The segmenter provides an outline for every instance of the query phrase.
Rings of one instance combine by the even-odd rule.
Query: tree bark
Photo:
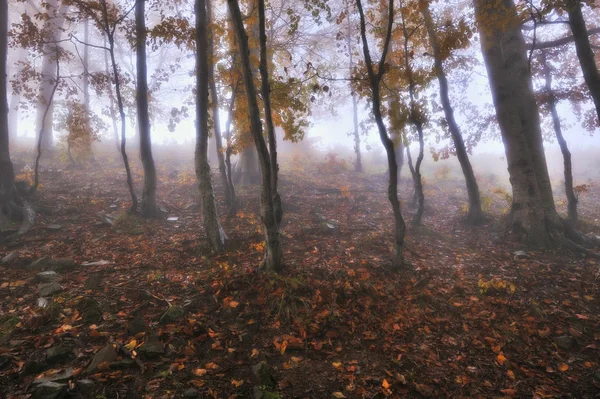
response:
[[[261,77],[261,91],[264,107],[265,120],[269,149],[271,173],[271,193],[276,222],[279,227],[282,219],[283,213],[281,197],[278,192],[278,174],[279,168],[277,156],[277,145],[274,125],[272,115],[270,92],[270,86],[268,70],[267,45],[265,7],[265,0],[258,0],[259,30],[260,52],[260,60],[259,69]]]
[[[160,211],[157,205],[156,196],[156,190],[157,180],[155,164],[153,159],[148,104],[148,90],[147,75],[146,52],[146,39],[147,35],[145,19],[145,0],[138,0],[136,4],[135,16],[136,24],[136,51],[137,73],[137,88],[136,92],[137,114],[140,142],[140,156],[143,167],[144,177],[143,188],[141,202],[141,216],[147,218],[155,218],[160,216]]]
[[[247,35],[243,24],[242,17],[237,0],[227,0],[239,48],[243,79],[248,103],[248,110],[252,136],[258,152],[262,178],[261,209],[261,215],[265,233],[265,255],[262,266],[265,271],[278,271],[282,269],[283,263],[283,253],[280,234],[272,195],[272,167],[268,149],[263,136],[262,126],[253,76]]]
[[[439,85],[440,95],[442,105],[450,133],[463,174],[465,178],[468,196],[469,206],[468,212],[465,221],[470,224],[477,224],[482,223],[485,219],[481,206],[481,201],[479,189],[471,163],[469,159],[468,155],[460,129],[454,117],[454,111],[450,101],[448,83],[443,66],[443,62],[435,28],[429,7],[429,0],[421,0],[421,8],[433,53],[435,70]]]
[[[513,0],[503,0],[492,7],[484,0],[475,0],[476,19],[480,29],[481,47],[504,144],[513,195],[511,210],[510,229],[522,238],[537,246],[550,247],[564,231],[564,224],[556,212],[544,151],[540,125],[540,119],[532,84],[525,44],[520,27],[521,23]]]
[[[546,53],[543,49],[541,52],[541,59],[545,82],[545,89],[548,96],[548,100],[554,129],[563,157],[565,188],[565,193],[567,198],[568,210],[568,220],[574,227],[578,221],[578,215],[577,206],[578,200],[574,190],[571,155],[568,145],[563,135],[560,120],[556,106],[558,102],[552,88],[552,74],[547,60]]]
[[[223,186],[225,202],[228,207],[231,207],[232,197],[228,183],[227,170],[225,162],[225,156],[222,143],[222,138],[219,114],[219,100],[216,85],[215,75],[214,38],[214,32],[211,26],[213,22],[212,9],[212,0],[207,0],[206,6],[208,23],[208,28],[207,26],[209,44],[208,45],[208,74],[211,102],[211,106],[213,117],[214,131],[216,150],[218,161],[219,172],[221,180]]]
[[[403,248],[406,228],[400,207],[400,202],[398,198],[398,171],[395,152],[394,145],[388,134],[381,111],[380,85],[385,69],[386,58],[391,38],[394,14],[394,0],[389,0],[387,28],[385,41],[383,47],[383,51],[376,73],[374,70],[367,39],[365,16],[361,0],[356,0],[356,2],[360,17],[360,31],[364,58],[368,73],[371,92],[372,106],[372,110],[378,129],[380,139],[386,151],[388,162],[389,175],[388,186],[388,198],[390,202],[394,216],[394,230],[395,234],[393,247],[392,266],[395,270],[406,266],[402,252]]]
[[[207,24],[207,17],[206,2],[211,0],[196,0],[196,82],[197,86],[196,95],[196,142],[195,163],[196,175],[199,182],[204,228],[207,239],[212,251],[218,253],[224,249],[226,237],[219,223],[211,178],[210,166],[208,162],[208,102],[209,78]]]
[[[582,5],[579,0],[569,0],[567,3],[567,9],[569,17],[569,24],[575,41],[575,45],[577,54],[583,74],[584,78],[594,102],[599,122],[600,122],[600,75],[595,60],[595,56],[590,43],[586,26],[585,20],[582,14]]]

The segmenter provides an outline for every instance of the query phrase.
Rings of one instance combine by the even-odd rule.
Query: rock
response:
[[[61,383],[65,383],[73,377],[74,368],[68,368],[64,370],[51,376],[45,377],[40,378],[32,382],[33,385],[39,385],[48,382]]]
[[[160,356],[164,354],[164,348],[158,337],[153,335],[146,339],[145,343],[138,348],[138,352],[143,355],[149,358],[156,357]]]
[[[17,259],[18,258],[18,254],[16,251],[12,251],[1,259],[1,262],[4,264],[9,263]]]
[[[570,336],[560,336],[555,338],[554,341],[557,346],[561,349],[565,350],[569,350],[574,346],[575,342],[574,338]]]
[[[159,323],[162,324],[171,324],[183,319],[183,318],[185,314],[185,310],[182,308],[178,306],[171,306],[162,316],[160,319]]]
[[[99,302],[93,299],[89,298],[84,298],[79,301],[77,305],[77,309],[82,316],[83,322],[91,324],[100,322],[103,318],[103,312],[101,306]]]
[[[63,287],[59,284],[56,282],[50,282],[52,283],[42,284],[39,289],[38,293],[40,297],[50,297],[54,295],[63,291]]]
[[[60,399],[65,397],[67,392],[67,386],[68,385],[54,382],[44,382],[36,386],[33,393],[32,399]]]
[[[111,263],[110,261],[104,260],[98,260],[100,261],[85,262],[80,265],[83,266],[101,266],[110,265]]]
[[[4,369],[6,367],[11,363],[13,358],[9,355],[5,354],[1,354],[3,355],[0,355],[0,370]]]
[[[100,288],[103,282],[103,274],[101,273],[94,273],[89,276],[86,280],[84,284],[84,289],[89,290],[96,290]]]
[[[521,250],[513,252],[514,258],[516,260],[521,259],[525,259],[529,257],[527,253],[524,251]]]
[[[200,393],[197,389],[193,388],[188,388],[183,394],[183,398],[186,399],[193,399],[200,398]]]
[[[145,321],[142,317],[138,315],[133,319],[129,320],[128,323],[127,327],[128,331],[131,335],[136,335],[143,332],[146,332],[148,327]]]
[[[24,375],[27,375],[36,374],[47,368],[47,366],[45,362],[41,362],[34,360],[30,360],[25,363],[23,371]]]
[[[37,306],[41,308],[45,308],[49,305],[50,301],[49,299],[44,297],[39,297],[37,301]]]
[[[179,220],[179,217],[173,216],[172,217],[168,217],[167,220],[167,221],[171,222],[175,222]]]
[[[38,281],[44,283],[54,282],[58,280],[60,276],[56,271],[50,270],[48,271],[44,271],[36,274],[36,281]]]
[[[84,393],[88,393],[89,392],[94,388],[95,382],[89,379],[81,379],[76,382],[76,387],[77,385],[78,390]]]
[[[46,358],[47,362],[51,364],[54,363],[58,363],[66,360],[72,357],[73,353],[71,348],[63,345],[53,347],[49,348],[46,352]]]
[[[58,272],[65,271],[69,271],[75,268],[76,264],[72,258],[58,258],[54,259],[47,257],[43,257],[31,263],[26,269],[33,270],[52,270]]]
[[[116,359],[118,355],[113,345],[112,344],[108,344],[97,352],[87,368],[85,373],[92,373],[96,371],[99,365],[108,362],[108,363],[112,362]]]
[[[62,229],[62,226],[59,224],[53,224],[46,226],[46,229],[50,230],[55,231]]]
[[[253,366],[252,369],[253,373],[257,380],[259,386],[270,388],[274,388],[276,384],[276,380],[273,374],[273,370],[265,361],[261,361],[261,362]]]

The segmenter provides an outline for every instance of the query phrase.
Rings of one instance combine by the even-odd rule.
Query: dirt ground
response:
[[[263,247],[256,188],[237,188],[240,204],[237,215],[227,218],[217,177],[213,178],[223,226],[230,240],[226,252],[217,256],[209,254],[204,243],[195,177],[191,166],[159,166],[159,199],[169,219],[147,221],[123,215],[129,204],[122,167],[115,161],[103,160],[88,169],[46,166],[41,175],[42,186],[33,203],[39,213],[31,231],[19,241],[0,245],[0,258],[14,252],[13,259],[0,265],[0,397],[9,398],[47,397],[40,386],[50,387],[73,398],[245,398],[262,394],[264,398],[478,398],[600,398],[600,262],[566,250],[533,251],[503,233],[503,216],[508,202],[491,181],[479,178],[490,220],[481,227],[464,227],[459,216],[466,198],[460,181],[426,181],[426,209],[422,228],[408,231],[405,253],[414,270],[393,273],[389,268],[392,229],[384,175],[358,175],[343,171],[330,174],[285,172],[280,179],[285,212],[282,230],[286,271],[277,276],[258,272]],[[600,236],[600,184],[581,195],[580,211],[584,232]],[[40,271],[53,269],[58,273],[45,275],[55,290],[40,300]],[[402,182],[403,198],[410,199],[409,180]],[[141,189],[141,172],[135,168],[136,188]],[[403,201],[404,214],[410,219],[412,209]],[[565,203],[557,195],[560,211]]]

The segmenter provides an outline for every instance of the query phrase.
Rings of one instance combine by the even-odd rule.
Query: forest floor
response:
[[[563,250],[535,252],[503,235],[503,213],[508,205],[492,184],[480,179],[491,221],[480,227],[463,227],[459,214],[466,197],[460,181],[439,180],[426,183],[427,206],[422,229],[409,229],[405,253],[414,270],[393,273],[389,268],[392,223],[384,176],[347,173],[285,172],[280,179],[285,212],[283,226],[285,269],[279,276],[258,272],[263,243],[258,210],[258,190],[238,188],[239,212],[221,221],[230,241],[226,252],[217,256],[208,255],[204,242],[193,168],[160,168],[159,198],[170,219],[147,221],[122,215],[129,203],[121,165],[109,161],[87,169],[45,168],[41,175],[42,186],[33,202],[38,212],[35,226],[20,240],[0,246],[0,258],[12,254],[0,267],[0,398],[54,398],[66,391],[71,398],[246,398],[261,393],[263,398],[445,398],[600,398],[600,262]],[[600,223],[600,185],[594,185],[581,197],[580,212],[586,233],[598,235]],[[220,214],[227,214],[217,186]],[[409,197],[409,181],[403,181],[403,197]],[[136,185],[140,189],[140,171],[135,169]],[[411,210],[405,205],[407,220]]]

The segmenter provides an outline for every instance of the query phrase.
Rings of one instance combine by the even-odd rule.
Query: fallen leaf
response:
[[[569,369],[569,366],[567,364],[563,363],[561,363],[558,368],[559,368],[560,371],[565,372]]]
[[[197,368],[193,370],[193,374],[200,377],[205,375],[207,374],[207,370],[202,368]]]
[[[338,391],[337,392],[333,392],[333,396],[338,399],[341,399],[346,398],[344,394]]]
[[[385,389],[389,389],[391,385],[386,379],[383,379],[382,386]]]

